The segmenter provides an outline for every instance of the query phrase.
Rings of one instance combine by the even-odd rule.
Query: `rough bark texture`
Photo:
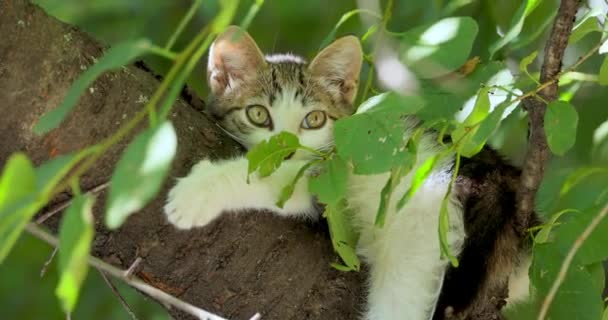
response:
[[[166,223],[161,211],[167,189],[175,180],[169,178],[158,198],[140,212],[132,216],[120,230],[111,232],[104,228],[102,221],[105,192],[100,193],[96,210],[96,235],[92,253],[108,262],[126,269],[138,256],[144,259],[135,274],[146,282],[207,310],[231,319],[247,319],[258,311],[266,319],[355,319],[363,306],[363,273],[343,273],[330,268],[328,264],[336,259],[323,224],[315,224],[277,218],[267,213],[227,215],[205,228],[181,233]],[[41,10],[24,0],[0,0],[0,132],[0,167],[4,164],[10,153],[24,150],[37,165],[55,156],[89,146],[108,136],[143,106],[142,101],[151,96],[159,82],[143,69],[132,66],[102,76],[81,99],[76,109],[60,127],[44,137],[34,135],[31,129],[41,115],[59,104],[73,80],[103,54],[103,48],[87,35],[48,16]],[[195,162],[206,157],[227,157],[243,151],[219,131],[207,117],[181,99],[174,106],[171,117],[179,138],[178,154],[170,177],[184,176]],[[81,183],[83,190],[89,190],[108,181],[118,157],[130,139],[125,139],[106,154],[96,167],[84,176]],[[53,230],[62,214],[58,213],[44,223]],[[65,192],[51,203],[47,210],[70,198]],[[174,318],[190,318],[176,311],[170,311]]]
[[[536,194],[540,186],[544,173],[544,167],[550,155],[544,128],[544,117],[547,106],[546,102],[554,101],[557,97],[558,83],[555,79],[561,71],[563,58],[573,26],[578,8],[581,0],[562,0],[549,37],[546,44],[543,64],[541,68],[540,83],[551,81],[555,82],[539,92],[539,96],[544,100],[533,97],[524,100],[523,104],[528,112],[529,122],[529,144],[523,166],[519,192],[517,193],[518,219],[522,237],[526,237],[530,219],[533,215]]]

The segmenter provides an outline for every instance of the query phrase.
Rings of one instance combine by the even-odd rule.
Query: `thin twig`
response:
[[[47,260],[44,264],[42,268],[41,267],[40,275],[41,279],[46,273],[48,268],[53,260],[55,256],[58,251],[58,247],[56,246]]]
[[[141,263],[142,259],[141,257],[137,257],[134,261],[124,273],[124,276],[128,278],[129,277],[133,274],[135,270],[139,265]]]
[[[130,307],[124,298],[120,293],[116,287],[112,282],[102,270],[98,268],[96,268],[103,279],[108,286],[114,294],[118,299],[125,310],[130,316],[132,320],[138,320],[137,316],[135,314]]]
[[[139,290],[162,303],[170,305],[180,310],[203,320],[228,320],[192,305],[169,294],[146,283],[140,279],[133,276],[125,277],[125,271],[89,255],[88,262],[91,266],[95,267],[112,276],[121,280],[131,286]],[[42,240],[55,247],[59,245],[59,241],[56,237],[44,230],[35,223],[28,223],[26,230],[32,235]],[[251,319],[259,319],[259,314],[256,313]]]
[[[591,234],[599,224],[608,214],[608,203],[593,219],[581,234],[577,238],[568,252],[560,268],[558,275],[552,285],[549,292],[543,301],[539,315],[537,320],[544,320],[547,315],[550,306],[560,286],[563,282],[574,258],[577,252],[583,244],[584,242]]]
[[[526,231],[529,227],[530,220],[534,213],[534,200],[544,174],[545,164],[550,156],[544,129],[544,115],[548,104],[532,96],[526,97],[522,96],[517,99],[522,100],[528,112],[530,133],[529,138],[529,145],[522,169],[520,184],[516,197],[517,212],[515,218],[522,238],[526,237]],[[541,70],[540,80],[543,84],[536,90],[544,101],[552,102],[557,98],[558,85],[557,80],[561,72],[562,62],[564,54],[573,25],[580,0],[562,0],[546,46],[543,63]]]
[[[68,199],[68,200],[53,208],[39,217],[36,221],[37,224],[41,224],[51,217],[57,213],[62,211],[68,207],[71,203],[72,199]],[[92,194],[96,194],[107,188],[109,184],[109,182],[105,182],[85,192],[88,192]]]

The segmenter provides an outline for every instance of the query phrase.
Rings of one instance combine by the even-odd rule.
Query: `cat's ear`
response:
[[[310,64],[309,69],[313,77],[319,79],[328,91],[338,96],[346,102],[352,105],[356,96],[359,78],[362,62],[362,50],[360,42],[358,38],[354,36],[346,36],[336,40],[324,49],[314,58]]]
[[[266,62],[262,53],[253,39],[244,31],[236,26],[230,26],[221,34],[217,38],[210,47],[207,74],[208,72],[209,85],[212,93],[217,96],[222,95],[225,91],[233,90],[243,83],[255,79],[257,73],[259,69],[265,66]]]

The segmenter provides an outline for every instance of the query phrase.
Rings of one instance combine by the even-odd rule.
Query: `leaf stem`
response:
[[[186,14],[182,19],[175,30],[170,37],[163,49],[169,51],[173,46],[187,25],[193,17],[196,11],[200,6],[202,4],[202,0],[194,0],[194,1],[188,10]],[[175,60],[175,56],[174,58],[171,60]]]

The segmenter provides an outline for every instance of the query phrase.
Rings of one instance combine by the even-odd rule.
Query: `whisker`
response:
[[[220,124],[216,123],[214,124],[230,137],[242,145],[245,146],[245,140],[242,138],[237,136],[221,126]]]

